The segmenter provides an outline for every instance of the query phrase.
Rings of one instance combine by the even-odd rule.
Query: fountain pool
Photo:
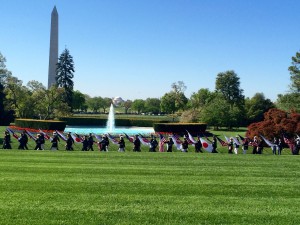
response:
[[[65,132],[70,132],[80,134],[87,134],[91,133],[100,134],[108,134],[106,133],[115,134],[123,134],[125,133],[129,135],[142,134],[149,134],[154,133],[154,129],[151,127],[116,127],[115,124],[114,109],[113,104],[111,104],[108,116],[107,125],[106,127],[85,127],[67,126],[64,131]]]
[[[106,127],[101,128],[97,127],[85,127],[67,126],[64,131],[65,132],[70,132],[80,134],[87,134],[91,133],[100,134],[108,134],[106,133],[115,134],[123,134],[125,133],[129,135],[142,134],[149,134],[154,133],[154,129],[151,127],[115,127],[114,130],[107,129]]]

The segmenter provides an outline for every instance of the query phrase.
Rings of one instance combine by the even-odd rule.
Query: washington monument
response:
[[[54,84],[56,83],[55,76],[56,78],[56,70],[58,59],[58,13],[55,5],[54,7],[51,14],[51,21],[50,40],[50,46],[49,61],[48,80],[48,89]]]

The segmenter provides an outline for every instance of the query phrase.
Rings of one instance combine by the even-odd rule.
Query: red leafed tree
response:
[[[260,122],[256,123],[253,123],[248,126],[247,136],[251,138],[252,138],[257,135],[261,134],[267,138],[270,139],[274,137],[275,136],[279,137],[281,136],[283,132],[293,136],[300,133],[300,114],[295,112],[289,113],[279,109],[273,108],[265,113],[264,114],[264,120]]]

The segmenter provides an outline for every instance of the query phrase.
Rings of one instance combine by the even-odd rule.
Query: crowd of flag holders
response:
[[[37,138],[37,134],[43,134],[46,140],[52,141],[51,134],[56,133],[62,140],[67,141],[67,138],[62,131],[55,130],[53,131],[37,129],[22,128],[11,126],[6,128],[6,129],[14,138],[18,140],[19,136],[16,132],[20,133],[25,131],[30,138],[35,141]],[[120,140],[116,139],[121,136],[124,136],[129,140],[132,144],[136,136],[140,141],[142,145],[150,146],[150,140],[141,134],[137,134],[133,136],[131,136],[125,133],[122,135],[114,136],[108,133],[100,135],[93,133],[92,135],[101,143],[103,136],[107,136],[110,141],[114,144],[118,145]],[[231,137],[229,138],[225,136],[226,141],[216,136],[215,137],[219,143],[223,146],[228,146],[228,142],[229,144],[231,138],[236,145],[242,145],[246,139],[240,135],[238,135],[239,139],[235,137]],[[211,153],[213,150],[212,141],[207,137],[203,135],[199,135],[198,137],[201,142],[203,149]],[[171,138],[177,150],[182,150],[181,146],[183,142],[177,134],[168,134],[168,138]],[[160,148],[168,141],[164,135],[160,133],[155,133],[150,135],[153,137],[159,137],[159,144]],[[68,132],[76,143],[82,143],[84,135]],[[196,144],[197,142],[191,134],[187,130],[185,136],[187,139],[189,144],[192,145]],[[288,145],[291,150],[293,149],[293,141],[283,135],[284,143]],[[267,146],[272,148],[276,145],[270,141],[262,135],[260,136]],[[250,146],[256,146],[257,144],[248,138]],[[297,138],[300,138],[297,134]]]

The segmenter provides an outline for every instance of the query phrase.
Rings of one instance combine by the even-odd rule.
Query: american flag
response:
[[[228,143],[227,143],[218,137],[216,137],[218,141],[219,141],[222,146],[228,146]]]
[[[45,139],[49,140],[50,138],[50,136],[46,133],[40,129],[39,128],[39,132],[43,134],[45,138]]]
[[[62,140],[67,141],[67,139],[62,133],[57,130],[56,129],[56,133],[57,133],[59,137],[61,137]]]
[[[188,134],[189,144],[194,144],[198,142],[195,140],[194,139],[190,133],[186,130]]]
[[[7,127],[6,130],[12,135],[13,135],[14,138],[17,139],[19,138],[18,135],[14,133],[14,131]]]
[[[132,143],[134,142],[134,137],[130,136],[129,136],[125,133],[124,132],[125,137]]]
[[[109,139],[110,140],[111,140],[113,144],[118,144],[119,143],[112,135],[108,133],[107,135]]]
[[[37,138],[29,131],[25,129],[25,131],[29,136],[31,139],[36,140]]]

